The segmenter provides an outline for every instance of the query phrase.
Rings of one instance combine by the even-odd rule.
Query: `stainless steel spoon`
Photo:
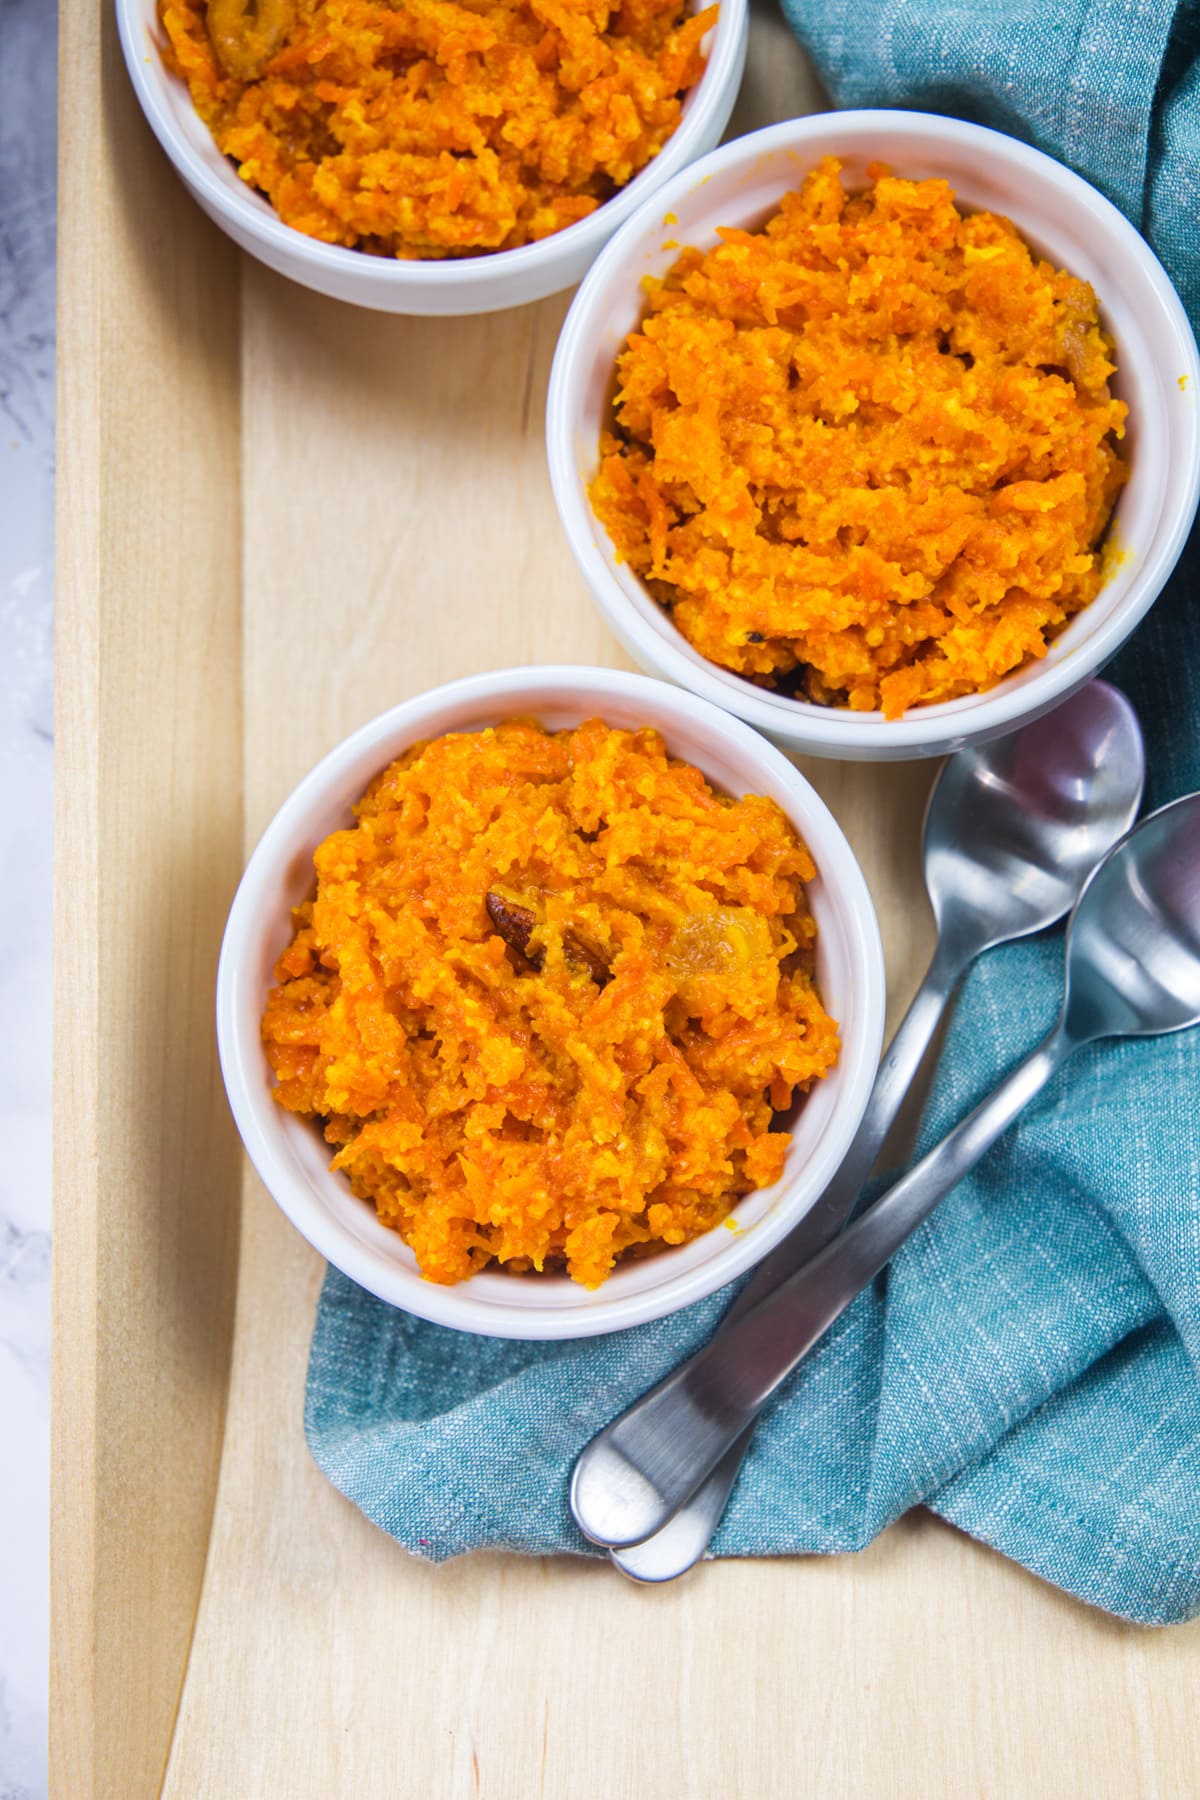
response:
[[[1086,885],[1067,928],[1066,993],[1061,1014],[1048,1036],[977,1109],[824,1251],[594,1439],[577,1462],[571,1492],[572,1511],[588,1537],[609,1547],[638,1543],[657,1530],[696,1489],[794,1366],[1076,1050],[1099,1039],[1163,1034],[1200,1023],[1200,794],[1193,794],[1153,814],[1110,853]]]
[[[1071,910],[1087,877],[1138,816],[1144,777],[1144,749],[1136,715],[1123,694],[1103,681],[1093,681],[1054,711],[1008,736],[956,754],[944,766],[930,794],[923,831],[925,880],[938,932],[934,958],[882,1061],[859,1130],[839,1173],[804,1219],[761,1264],[725,1316],[723,1331],[821,1250],[845,1224],[919,1068],[953,991],[970,964],[986,950],[1056,923]],[[703,1555],[719,1523],[752,1434],[748,1429],[705,1483],[664,1527],[644,1542],[612,1554],[616,1565],[637,1581],[658,1582],[679,1577]]]

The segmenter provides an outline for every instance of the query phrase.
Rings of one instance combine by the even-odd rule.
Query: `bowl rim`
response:
[[[739,77],[749,22],[749,0],[720,0],[720,13],[711,33],[706,65],[675,130],[660,150],[630,181],[592,214],[532,244],[467,257],[407,261],[366,255],[351,247],[327,244],[283,223],[268,200],[266,212],[254,203],[257,191],[246,186],[244,194],[223,184],[197,155],[164,102],[138,37],[147,28],[142,9],[149,5],[157,25],[155,0],[115,0],[119,35],[128,72],[146,120],[178,172],[221,223],[244,230],[266,249],[295,261],[311,275],[350,277],[367,292],[436,290],[451,285],[465,293],[507,277],[516,282],[554,259],[581,259],[600,248],[659,186],[685,168],[694,155],[693,147],[724,102],[730,82]],[[161,72],[168,82],[176,80],[161,62],[161,46],[151,30]],[[650,171],[655,178],[637,186]],[[696,11],[706,0],[695,0]]]
[[[432,1322],[483,1335],[546,1341],[597,1335],[658,1319],[713,1293],[759,1262],[815,1203],[842,1162],[862,1118],[879,1061],[886,994],[884,957],[874,905],[857,859],[828,807],[795,766],[760,734],[703,699],[644,675],[585,665],[546,665],[473,675],[426,691],[378,715],[341,741],[292,789],[263,832],[249,858],[229,911],[221,946],[215,994],[218,1054],[229,1104],[245,1149],[269,1193],[295,1227],[325,1259],[378,1298]],[[729,1233],[718,1254],[642,1290],[606,1300],[604,1287],[560,1305],[499,1306],[479,1297],[470,1280],[452,1287],[430,1283],[392,1261],[383,1265],[321,1202],[285,1151],[285,1117],[275,1103],[257,1029],[262,995],[249,1007],[246,984],[255,980],[253,952],[268,916],[276,916],[281,863],[303,822],[339,798],[347,807],[354,798],[345,771],[368,756],[382,765],[408,744],[440,731],[478,729],[516,703],[529,711],[531,695],[543,696],[546,710],[591,716],[609,700],[637,703],[647,722],[670,738],[675,727],[724,740],[789,793],[788,815],[809,844],[842,926],[857,1009],[854,1041],[843,1043],[839,1066],[845,1083],[808,1161],[790,1179],[785,1175],[770,1210],[748,1231]],[[477,725],[438,723],[466,706]]]
[[[1170,329],[1169,355],[1194,401],[1186,417],[1186,476],[1174,508],[1161,522],[1139,564],[1128,595],[1071,656],[1015,671],[988,691],[913,709],[901,719],[823,708],[762,690],[697,652],[649,596],[642,612],[616,582],[598,545],[604,529],[592,511],[573,446],[573,422],[592,343],[625,248],[647,229],[650,206],[641,206],[610,240],[585,277],[562,326],[551,371],[546,408],[547,460],[560,520],[593,599],[624,646],[640,664],[733,712],[789,748],[826,756],[875,759],[944,753],[1009,729],[1052,708],[1101,669],[1150,609],[1180,557],[1200,501],[1200,352],[1180,298],[1155,252],[1119,210],[1087,180],[1044,152],[992,128],[937,114],[891,108],[819,113],[769,126],[716,148],[674,177],[653,195],[653,209],[672,210],[714,175],[779,152],[826,152],[831,131],[846,148],[863,152],[877,135],[914,130],[936,145],[972,144],[1013,168],[1052,185],[1100,232],[1116,238],[1151,289]]]

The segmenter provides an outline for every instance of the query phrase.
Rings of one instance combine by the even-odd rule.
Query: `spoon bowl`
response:
[[[1067,948],[1067,995],[1062,1029],[1078,1044],[1099,1037],[1156,1035],[1181,1030],[1200,1022],[1200,794],[1185,797],[1153,815],[1098,870],[1083,892],[1070,926]]]
[[[1087,877],[1135,819],[1141,797],[1144,756],[1139,722],[1127,698],[1105,681],[1093,681],[1056,710],[1008,736],[959,753],[948,762],[931,795],[924,833],[925,878],[939,932],[973,953],[1050,926],[1071,910]]]

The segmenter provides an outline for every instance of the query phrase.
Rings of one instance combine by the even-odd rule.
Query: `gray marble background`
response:
[[[0,1169],[0,1642],[0,1800],[31,1800],[46,1793],[48,1615],[50,916],[52,701],[55,132],[56,9],[52,0],[0,0],[0,644],[0,865],[6,874],[0,892],[0,1131],[6,1150]]]

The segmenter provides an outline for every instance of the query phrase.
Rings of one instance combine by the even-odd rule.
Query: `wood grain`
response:
[[[162,1777],[203,1573],[221,1443],[235,1285],[239,1155],[220,1088],[210,1025],[216,950],[242,847],[237,255],[185,198],[131,102],[109,4],[79,0],[62,14],[58,583],[56,1031],[52,1699],[54,1792],[73,1800],[154,1793]]]
[[[528,661],[620,662],[564,547],[544,470],[541,407],[564,298],[493,318],[444,322],[389,319],[336,306],[244,263],[238,322],[233,264],[141,137],[120,81],[85,94],[95,7],[68,6],[65,234],[63,584],[59,1075],[74,1101],[60,1123],[56,1525],[56,1793],[137,1800],[162,1788],[170,1800],[474,1800],[784,1800],[810,1796],[1174,1798],[1200,1791],[1194,1711],[1200,1627],[1141,1633],[1085,1609],[922,1514],[905,1520],[857,1558],[711,1564],[662,1592],[633,1589],[599,1562],[478,1555],[435,1569],[412,1561],[327,1485],[307,1457],[301,1429],[305,1360],[322,1267],[247,1173],[232,1333],[224,1275],[233,1219],[229,1130],[215,1096],[207,1006],[221,915],[245,852],[297,778],[342,735],[382,708],[453,675]],[[893,1019],[914,986],[930,942],[915,845],[929,768],[805,764],[852,837],[877,900],[887,945]],[[776,15],[759,13],[738,129],[820,103],[810,71]],[[170,1726],[203,1566],[203,1583],[174,1735]],[[226,1425],[209,1537],[211,1484],[223,1408]],[[88,211],[97,165],[104,204]]]

